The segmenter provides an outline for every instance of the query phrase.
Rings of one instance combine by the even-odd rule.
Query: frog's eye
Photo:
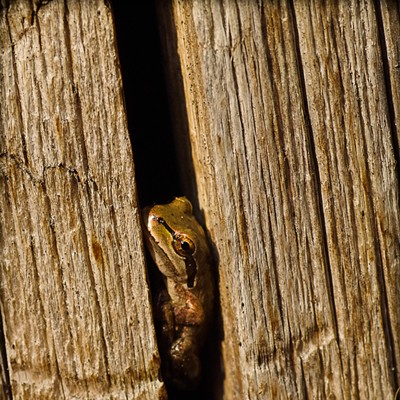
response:
[[[173,245],[175,252],[179,255],[183,257],[185,257],[193,254],[195,250],[195,245],[193,241],[186,235],[182,234],[177,234],[175,235],[174,236]]]

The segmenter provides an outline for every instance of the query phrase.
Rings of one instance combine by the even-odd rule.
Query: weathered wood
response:
[[[219,261],[219,284],[223,325],[222,353],[225,377],[223,390],[225,399],[304,398],[320,399],[331,398],[393,398],[399,381],[400,261],[399,190],[393,141],[395,124],[391,124],[379,29],[380,15],[372,0],[345,2],[279,2],[174,0],[171,13],[161,5],[159,11],[166,35],[173,39],[172,26],[177,40],[165,40],[166,54],[179,56],[180,69],[176,69],[176,59],[170,62],[171,90],[176,87],[177,71],[181,71],[186,105],[193,162],[200,206]],[[382,7],[383,33],[400,24],[398,13],[390,14],[391,26],[386,21],[389,16]],[[386,46],[388,51],[397,52],[398,37],[392,34]],[[397,72],[392,90],[399,90]],[[390,55],[392,75],[394,66],[395,53]]]
[[[111,11],[108,3],[100,0],[35,2],[13,1],[0,10],[0,147],[0,215],[1,239],[0,300],[13,399],[58,399],[62,398],[119,399],[134,398],[155,399],[164,396],[164,388],[158,377],[159,361],[152,321],[136,195],[132,156],[124,110],[121,81]]]
[[[380,21],[382,29],[380,33],[384,35],[382,45],[383,59],[387,61],[385,65],[386,69],[387,100],[391,119],[391,129],[394,151],[396,156],[397,178],[392,176],[395,180],[392,185],[398,185],[399,173],[400,113],[400,60],[399,49],[400,27],[400,10],[394,2],[381,2],[382,21]],[[393,245],[393,250],[390,250],[391,258],[385,264],[385,284],[389,293],[387,298],[390,315],[391,327],[393,333],[393,351],[395,355],[394,361],[396,366],[397,374],[397,383],[398,391],[395,393],[400,393],[400,379],[399,375],[400,361],[400,315],[399,299],[400,297],[399,261],[398,242],[399,237],[394,236],[390,238],[389,247]],[[395,222],[398,217],[398,202],[389,206],[394,208],[392,219]],[[387,207],[384,203],[382,207]],[[388,231],[389,235],[393,232]]]
[[[321,180],[321,193],[323,203],[340,343],[345,376],[345,393],[362,398],[392,398],[400,375],[398,368],[400,357],[399,337],[400,329],[399,301],[400,297],[400,247],[399,192],[392,133],[384,74],[377,13],[372,0],[324,7],[323,13],[314,5],[296,4],[300,46],[312,127]]]

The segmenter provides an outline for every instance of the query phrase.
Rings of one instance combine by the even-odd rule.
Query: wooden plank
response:
[[[107,2],[96,0],[81,2],[56,0],[43,4],[20,0],[0,10],[0,40],[2,54],[0,60],[0,116],[1,148],[0,167],[1,285],[0,298],[13,398],[155,399],[165,396],[164,388],[158,377],[159,359],[152,321],[150,298],[147,284],[131,149],[125,117],[120,74],[111,11]]]
[[[391,130],[393,142],[393,149],[397,163],[397,183],[399,179],[400,123],[400,55],[399,51],[400,23],[400,11],[396,4],[391,2],[382,2],[381,7],[381,20],[377,19],[381,25],[383,59],[386,63],[384,64],[388,99],[387,98],[391,125]],[[400,337],[398,333],[400,332],[400,310],[399,301],[400,297],[399,274],[399,267],[398,236],[393,235],[392,237],[388,236],[391,240],[388,244],[389,249],[392,248],[389,253],[390,257],[384,264],[384,282],[387,292],[388,310],[393,343],[392,348],[394,355],[394,360],[396,371],[397,385],[400,389],[400,373],[399,369],[400,361]],[[397,210],[391,218],[395,222],[398,217],[398,212]],[[390,206],[394,208],[398,210],[398,202]],[[390,230],[388,233],[393,234]]]
[[[179,69],[174,58],[170,63],[170,90],[180,85],[176,81],[181,73],[188,121],[190,146],[199,202],[218,261],[219,286],[223,326],[222,354],[224,370],[223,394],[225,399],[284,398],[393,398],[399,376],[398,342],[399,300],[399,238],[398,189],[376,14],[372,1],[346,3],[292,2],[213,1],[202,2],[175,0],[170,13],[161,6],[159,12],[164,28],[166,54],[179,56]],[[184,143],[185,132],[178,132],[178,144]],[[183,118],[178,104],[177,118]],[[183,101],[176,91],[176,102]]]
[[[345,368],[345,394],[362,398],[392,398],[399,378],[399,326],[400,230],[398,180],[396,176],[396,164],[386,90],[376,11],[373,2],[367,0],[336,5],[330,4],[321,10],[318,1],[307,4],[296,3],[296,16],[298,23],[300,48],[311,121],[321,179],[321,189],[336,307],[342,364]]]

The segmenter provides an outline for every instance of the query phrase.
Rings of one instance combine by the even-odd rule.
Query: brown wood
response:
[[[0,298],[10,379],[13,399],[58,399],[62,398],[89,399],[163,398],[165,392],[159,377],[159,360],[152,320],[137,202],[131,149],[127,128],[111,9],[108,3],[101,0],[34,2],[20,0],[0,9],[0,167],[1,285]]]
[[[224,376],[218,374],[219,361],[204,367],[215,371],[216,398],[234,399],[283,398],[393,399],[400,382],[400,312],[399,125],[400,105],[399,6],[370,0],[346,2],[196,1],[178,0],[158,3],[170,80],[170,95],[186,192],[203,216],[217,259],[222,326],[221,359]],[[2,349],[0,398],[16,398],[135,398],[154,399],[166,396],[159,378],[159,362],[146,277],[131,150],[127,130],[112,17],[108,3],[97,0],[39,3],[20,0],[0,9],[0,301],[5,343]]]
[[[387,97],[393,141],[393,145],[396,156],[396,161],[397,173],[399,169],[400,118],[400,66],[399,49],[400,27],[400,11],[396,4],[391,2],[382,2],[381,9],[382,20],[382,28],[380,32],[384,57],[386,72],[385,77]],[[391,329],[393,333],[393,351],[395,355],[394,361],[397,369],[397,395],[400,391],[399,364],[400,356],[400,339],[399,335],[400,329],[399,300],[400,296],[399,273],[399,256],[398,247],[399,237],[391,236],[392,232],[388,231],[390,240],[389,247],[394,248],[390,252],[391,258],[385,262],[385,284],[389,293],[387,297],[389,311],[391,316]],[[398,200],[396,204],[392,205],[393,209],[391,218],[393,218],[393,222],[398,223]],[[392,182],[394,186],[398,185],[398,173],[396,181]],[[397,199],[394,199],[390,202],[393,204]],[[386,208],[385,203],[381,206]]]
[[[398,40],[399,13],[396,6],[383,5],[377,10],[372,0],[345,2],[196,1],[174,0],[170,10],[162,3],[158,9],[163,29],[165,52],[169,58],[170,89],[178,120],[184,118],[180,102],[185,102],[192,160],[199,204],[218,259],[219,285],[223,326],[222,357],[224,369],[223,397],[227,399],[304,398],[320,399],[335,398],[392,399],[400,381],[400,287],[400,244],[398,160],[399,71]],[[186,133],[184,129],[177,132],[180,144]],[[172,92],[179,84],[180,73],[183,91]],[[191,186],[187,185],[189,194],[196,195]]]

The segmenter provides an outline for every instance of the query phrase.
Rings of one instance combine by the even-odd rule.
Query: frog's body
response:
[[[193,215],[191,203],[184,197],[177,197],[170,204],[148,207],[143,210],[143,214],[146,227],[145,232],[146,242],[153,259],[162,275],[164,285],[159,291],[156,307],[155,314],[161,326],[161,351],[166,359],[165,370],[167,377],[177,388],[186,390],[195,388],[200,378],[201,368],[199,353],[207,332],[212,313],[213,295],[213,284],[210,267],[211,256],[207,240],[203,229],[198,223]]]

